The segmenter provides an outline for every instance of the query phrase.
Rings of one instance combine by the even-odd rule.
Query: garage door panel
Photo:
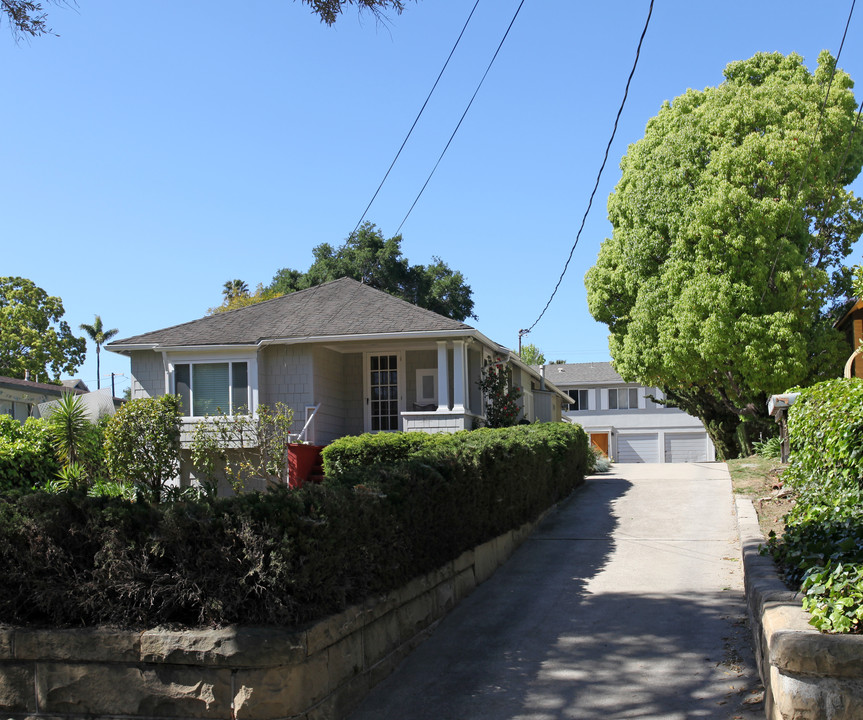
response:
[[[693,433],[665,433],[665,461],[669,463],[690,462],[704,462],[709,460],[707,447],[706,434],[701,432]]]
[[[618,462],[625,463],[654,463],[659,462],[658,445],[658,435],[654,433],[641,433],[637,434],[622,434],[618,436]]]

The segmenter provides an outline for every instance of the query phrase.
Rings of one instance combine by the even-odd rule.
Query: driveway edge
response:
[[[786,588],[771,557],[759,552],[765,541],[758,524],[757,515],[751,500],[735,494],[736,509],[745,583],[745,595],[759,673],[765,689],[765,712],[768,720],[852,720],[863,718],[863,636],[822,634],[809,624],[809,614],[802,609],[801,595]]]

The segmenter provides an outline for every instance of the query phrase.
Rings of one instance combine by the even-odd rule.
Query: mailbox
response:
[[[788,393],[784,394],[772,395],[768,401],[768,411],[771,416],[777,416],[781,411],[786,410],[797,400],[799,393]]]

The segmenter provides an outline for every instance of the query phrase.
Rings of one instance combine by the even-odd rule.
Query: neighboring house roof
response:
[[[67,388],[74,390],[79,390],[85,393],[90,392],[88,387],[83,380],[79,379],[67,379],[65,380],[61,380],[62,385]]]
[[[84,410],[86,418],[91,422],[97,422],[100,417],[114,415],[118,407],[122,405],[122,400],[114,397],[110,388],[106,388],[95,391],[83,393],[80,401]],[[44,418],[49,417],[59,405],[59,400],[52,400],[45,402],[39,403],[38,407],[40,416]]]
[[[846,304],[843,310],[843,314],[839,319],[834,322],[833,327],[842,330],[856,311],[863,309],[863,300],[856,298],[851,298]]]
[[[41,383],[3,376],[0,376],[0,388],[25,392],[42,395],[46,394],[59,396],[65,392],[71,391],[76,394],[83,394],[87,390],[82,390],[76,387],[69,387],[64,384],[60,385],[47,383]]]
[[[545,376],[547,380],[558,386],[569,386],[607,384],[628,384],[624,379],[617,373],[609,362],[590,362],[588,363],[562,364],[551,364],[545,366]]]
[[[235,310],[218,313],[190,322],[109,343],[106,348],[116,352],[159,347],[180,347],[240,345],[256,345],[269,341],[305,339],[330,339],[349,336],[472,331],[471,326],[417,306],[349,278],[341,279]]]

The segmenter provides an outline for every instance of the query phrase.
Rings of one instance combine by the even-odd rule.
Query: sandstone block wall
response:
[[[860,720],[863,716],[863,636],[823,634],[808,623],[809,615],[803,610],[799,594],[789,591],[781,580],[771,557],[760,555],[759,548],[764,542],[751,501],[738,496],[736,502],[745,576],[746,598],[759,670],[765,689],[765,709],[768,720]]]
[[[136,631],[102,628],[60,630],[0,627],[0,712],[3,718],[41,719],[138,718],[269,720],[280,719],[315,720],[342,718],[348,714],[373,686],[390,674],[402,659],[426,637],[445,614],[497,569],[533,530],[534,522],[468,551],[444,567],[416,579],[397,591],[375,597],[301,631],[246,626],[182,631],[165,629]]]

